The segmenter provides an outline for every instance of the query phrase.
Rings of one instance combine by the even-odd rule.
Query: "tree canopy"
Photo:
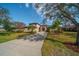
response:
[[[78,24],[79,20],[78,22],[79,14],[79,4],[75,4],[71,3],[73,4],[63,3],[65,4],[59,3],[44,3],[46,4],[42,3],[43,4],[39,3],[36,3],[38,4],[34,4],[34,6],[36,10],[43,18],[47,19],[54,20],[58,18],[60,18],[64,20],[69,20],[76,25],[78,25]]]
[[[53,28],[53,29],[61,27],[60,26],[62,21],[59,19],[58,19],[53,22],[51,27]]]
[[[2,24],[4,29],[7,31],[10,31],[11,29],[11,24],[10,20],[11,18],[9,16],[9,10],[5,8],[1,7],[0,8],[0,24]]]
[[[38,4],[33,4],[35,8],[35,9],[38,13],[39,14],[44,18],[47,20],[49,19],[50,20],[56,20],[58,18],[63,19],[61,20],[65,21],[63,20],[70,21],[77,26],[77,38],[76,43],[78,47],[79,45],[79,4],[77,3],[36,3]]]

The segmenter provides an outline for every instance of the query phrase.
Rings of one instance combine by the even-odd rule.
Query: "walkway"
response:
[[[25,37],[23,37],[23,38],[10,41],[3,43],[0,44],[0,56],[41,56],[41,49],[43,42],[43,38],[44,40],[45,36],[43,32],[39,33]]]

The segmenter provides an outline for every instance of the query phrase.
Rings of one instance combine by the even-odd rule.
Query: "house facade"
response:
[[[39,32],[46,31],[47,30],[47,26],[45,25],[41,25],[37,23],[32,23],[28,24],[32,26],[33,27],[29,29],[28,27],[30,26],[25,26],[25,24],[21,23],[17,23],[14,30],[12,31],[19,32],[17,31],[24,32],[31,32],[31,31],[35,32]]]
[[[24,32],[24,30],[26,26],[24,23],[20,22],[15,22],[14,25],[15,23],[13,31],[16,32]]]
[[[67,24],[61,28],[64,30],[69,31],[77,31],[77,27],[73,24]]]
[[[47,26],[45,25],[41,25],[37,23],[31,23],[32,26],[35,27],[33,31],[35,32],[39,32],[46,31],[47,30]]]

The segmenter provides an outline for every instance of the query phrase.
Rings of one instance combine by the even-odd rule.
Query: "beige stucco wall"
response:
[[[35,30],[35,32],[39,32],[40,25],[37,24]]]

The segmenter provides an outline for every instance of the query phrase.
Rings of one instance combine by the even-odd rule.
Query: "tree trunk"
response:
[[[77,36],[76,40],[76,44],[79,48],[79,26],[77,26]]]

